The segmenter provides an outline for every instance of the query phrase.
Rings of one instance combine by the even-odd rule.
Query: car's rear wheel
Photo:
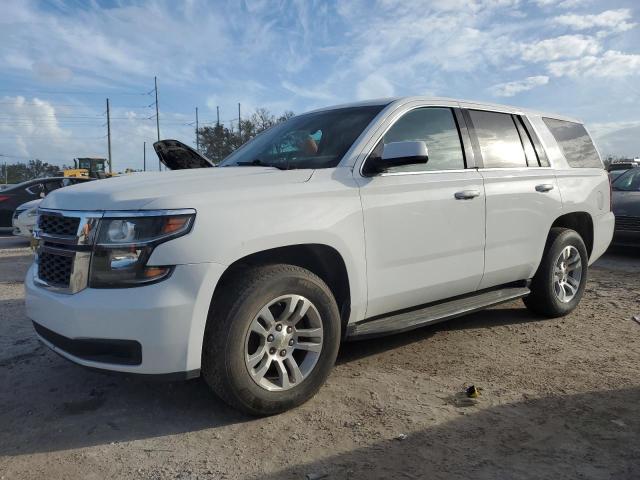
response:
[[[325,381],[335,361],[340,341],[340,318],[335,300],[326,284],[311,271],[292,265],[268,265],[247,270],[230,281],[211,309],[203,349],[203,375],[205,380],[220,397],[233,407],[254,415],[267,415],[281,412],[299,405],[313,396]]]
[[[582,238],[576,231],[564,228],[553,228],[550,233],[540,265],[531,283],[531,294],[523,300],[526,306],[531,310],[539,314],[552,318],[566,315],[576,308],[583,294],[587,279],[588,257],[586,247]]]

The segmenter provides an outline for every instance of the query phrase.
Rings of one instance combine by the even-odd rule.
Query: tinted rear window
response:
[[[483,167],[489,168],[527,167],[527,163],[520,136],[513,119],[510,114],[476,110],[468,110],[478,139],[482,155]]]
[[[601,161],[591,139],[585,129],[583,125],[577,123],[549,118],[542,118],[556,140],[570,166],[576,168],[603,168]]]

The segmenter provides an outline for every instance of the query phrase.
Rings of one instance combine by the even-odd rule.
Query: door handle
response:
[[[540,184],[535,187],[535,190],[538,192],[547,192],[553,189],[555,187],[551,184]]]
[[[456,199],[463,200],[473,199],[474,198],[479,196],[480,195],[480,191],[476,190],[464,190],[462,191],[456,192],[454,195]]]

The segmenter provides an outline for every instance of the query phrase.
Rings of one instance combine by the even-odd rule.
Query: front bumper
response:
[[[33,280],[34,266],[29,269],[25,282],[27,315],[36,325],[36,332],[41,340],[55,352],[74,362],[88,367],[121,372],[155,375],[172,375],[182,372],[197,372],[200,368],[202,344],[210,302],[217,282],[225,269],[223,265],[212,263],[178,265],[169,279],[152,285],[122,289],[86,289],[72,295],[54,292],[35,285]],[[136,342],[140,347],[139,359],[133,354],[128,361],[125,354],[113,356],[113,345],[135,347]],[[95,353],[96,344],[105,348]]]

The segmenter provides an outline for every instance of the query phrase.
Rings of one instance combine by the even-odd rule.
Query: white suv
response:
[[[535,313],[550,317],[565,315],[576,307],[585,289],[588,268],[609,246],[614,226],[608,178],[588,133],[579,121],[504,106],[443,99],[412,97],[331,107],[295,117],[257,136],[214,168],[208,160],[180,142],[169,140],[154,145],[162,162],[175,171],[114,178],[58,190],[42,201],[36,234],[40,241],[37,259],[25,278],[27,311],[41,340],[61,355],[84,366],[115,371],[186,378],[200,376],[228,403],[251,414],[270,414],[289,409],[309,399],[325,381],[335,361],[340,342],[408,330],[518,298]]]

